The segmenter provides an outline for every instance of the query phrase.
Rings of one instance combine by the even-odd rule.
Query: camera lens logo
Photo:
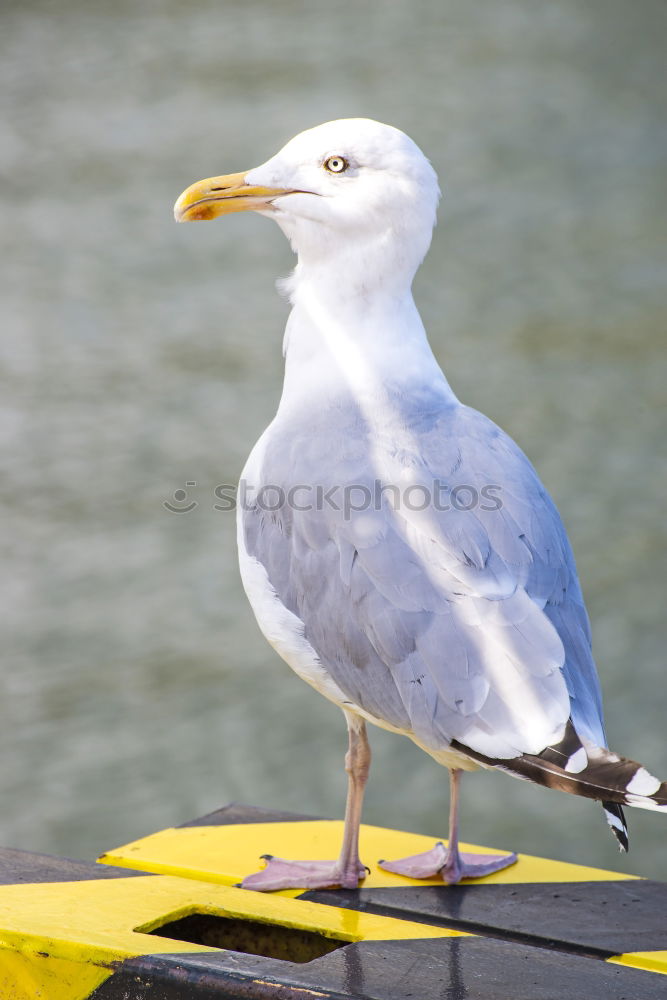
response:
[[[190,512],[198,506],[197,501],[193,500],[188,503],[188,495],[185,489],[179,488],[174,492],[172,501],[167,500],[163,501],[163,506],[172,513],[183,513]],[[196,481],[186,481],[186,487],[196,487]]]

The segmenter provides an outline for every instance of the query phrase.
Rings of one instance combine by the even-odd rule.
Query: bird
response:
[[[462,773],[487,768],[598,801],[622,851],[629,847],[623,806],[667,811],[667,786],[641,765],[608,750],[590,627],[573,555],[560,515],[525,453],[494,421],[458,400],[434,356],[410,288],[430,245],[440,193],[435,170],[416,144],[400,129],[367,118],[331,120],[297,135],[260,167],[199,181],[183,191],[174,208],[176,221],[212,220],[226,214],[252,210],[277,222],[297,256],[296,269],[281,285],[292,306],[284,336],[284,384],[276,415],[252,450],[240,479],[244,497],[237,507],[238,547],[242,582],[260,628],[269,643],[302,679],[343,710],[348,729],[347,797],[340,855],[332,860],[294,860],[265,855],[265,868],[244,878],[242,887],[263,891],[288,888],[358,887],[369,871],[359,858],[359,830],[370,759],[366,722],[408,737],[450,772],[449,839],[418,855],[377,862],[386,870],[412,878],[435,878],[450,886],[465,878],[481,878],[517,862],[516,854],[479,855],[459,849],[459,798]]]

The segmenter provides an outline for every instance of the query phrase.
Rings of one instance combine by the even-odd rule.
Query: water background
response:
[[[246,455],[275,410],[282,375],[281,336],[287,310],[272,283],[292,267],[291,252],[277,227],[254,215],[234,216],[212,225],[174,226],[170,206],[194,179],[261,163],[295,132],[331,118],[362,114],[401,126],[424,148],[441,176],[444,198],[432,251],[416,280],[416,297],[435,350],[459,396],[499,422],[526,449],[561,510],[573,543],[591,616],[612,745],[667,777],[665,222],[667,8],[661,0],[477,0],[395,0],[361,5],[353,0],[28,1],[3,4],[0,14],[1,327],[2,575],[2,661],[0,713],[0,844],[85,857],[235,800],[338,817],[343,811],[345,731],[341,714],[295,677],[264,643],[242,593],[236,564],[233,515],[214,509],[216,485],[235,483]],[[464,839],[667,879],[667,817],[631,811],[632,854],[621,859],[594,804],[486,773],[464,781]],[[441,835],[446,831],[447,773],[405,740],[376,730],[366,821]],[[162,506],[181,488],[198,507],[175,515]]]

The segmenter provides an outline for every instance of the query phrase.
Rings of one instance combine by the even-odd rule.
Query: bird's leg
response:
[[[358,843],[364,793],[369,771],[371,756],[364,720],[355,714],[344,711],[348,727],[349,745],[345,760],[345,766],[348,776],[348,786],[342,846],[338,859],[330,861],[297,861],[287,860],[268,855],[263,856],[267,863],[264,869],[243,879],[241,887],[263,891],[291,888],[301,888],[312,889],[339,886],[345,888],[357,888],[360,880],[366,877],[367,870],[359,860]]]
[[[380,867],[391,872],[417,879],[441,877],[446,884],[451,885],[458,883],[462,878],[480,878],[500,870],[516,862],[518,856],[514,853],[507,855],[490,855],[467,853],[461,853],[458,846],[459,806],[459,798],[461,769],[451,769],[450,774],[450,794],[449,839],[447,848],[441,841],[428,851],[391,862],[387,861],[379,861]]]
[[[450,885],[458,883],[462,878],[480,878],[510,866],[517,861],[517,855],[513,853],[499,856],[470,853],[461,853],[458,846],[459,808],[460,783],[462,773],[461,769],[451,769],[450,774],[450,803],[449,836],[447,858],[440,872],[445,883]]]
[[[345,767],[348,779],[343,838],[338,864],[342,876],[349,881],[355,880],[354,885],[340,884],[347,888],[356,888],[359,880],[365,878],[368,871],[359,858],[359,837],[364,795],[369,773],[371,758],[371,751],[367,736],[365,721],[359,716],[346,712],[349,739],[348,750],[345,757]]]

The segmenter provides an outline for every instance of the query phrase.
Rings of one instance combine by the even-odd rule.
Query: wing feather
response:
[[[240,514],[247,552],[263,565],[280,600],[303,623],[305,636],[345,696],[365,711],[412,735],[433,753],[455,742],[494,760],[537,753],[562,739],[570,713],[587,738],[603,745],[599,687],[590,649],[590,634],[572,555],[559,515],[525,455],[491,421],[475,411],[459,405],[412,413],[407,400],[400,424],[378,432],[341,408],[305,421],[292,416],[270,426],[253,469],[257,487],[269,482],[287,491],[298,483],[321,487],[320,496],[334,495],[338,502],[312,504],[308,511],[287,505],[272,513],[251,502]],[[390,489],[377,493],[378,484],[418,487],[450,502],[408,505]],[[373,499],[363,510],[343,502],[346,487],[365,488]],[[451,502],[457,496],[477,499],[474,504]]]

